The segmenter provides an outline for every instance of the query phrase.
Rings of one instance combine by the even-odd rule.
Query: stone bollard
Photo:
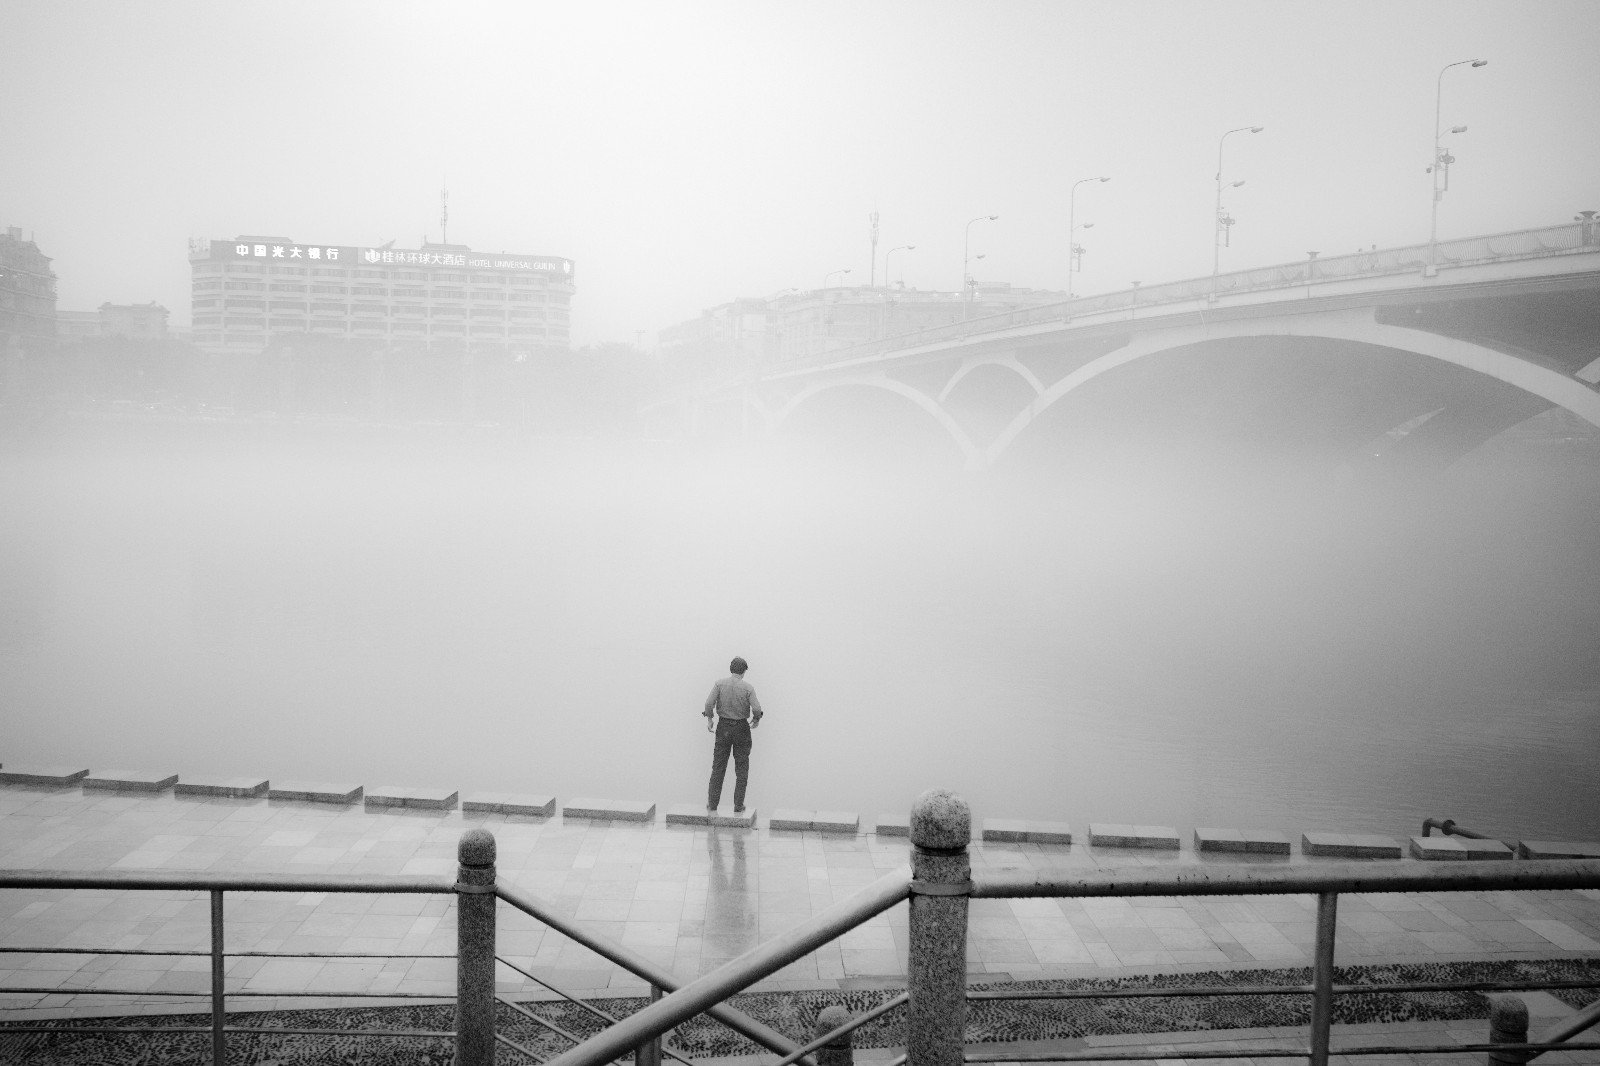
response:
[[[846,1033],[835,1041],[823,1046],[815,1055],[817,1066],[853,1066],[852,1033]],[[850,1021],[851,1015],[845,1007],[835,1004],[823,1008],[816,1021],[812,1040],[819,1039]]]
[[[1511,994],[1491,996],[1489,1043],[1498,1044],[1518,1044],[1527,1043],[1529,1038],[1529,1013],[1524,1000],[1519,996]],[[1527,1051],[1491,1051],[1486,1054],[1486,1066],[1520,1066],[1534,1057],[1535,1053]]]
[[[971,868],[968,850],[971,834],[970,807],[957,793],[942,789],[930,789],[916,799],[910,815],[911,864],[913,877],[909,927],[907,1050],[907,1066],[958,1066],[963,1062],[966,1007],[966,937]]]
[[[496,840],[489,831],[478,826],[463,833],[458,844],[459,867],[456,899],[458,923],[455,1066],[493,1066],[496,1060],[495,997],[496,896],[493,891],[496,878]]]

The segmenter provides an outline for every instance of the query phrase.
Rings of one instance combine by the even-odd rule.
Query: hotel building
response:
[[[0,357],[48,350],[54,347],[56,331],[56,276],[51,268],[51,258],[42,254],[33,240],[24,240],[22,229],[8,226],[0,237]]]
[[[191,240],[193,342],[210,352],[263,350],[271,343],[307,336],[363,340],[386,346],[470,348],[521,356],[539,349],[570,347],[570,304],[574,289],[573,261],[564,258],[475,252],[465,245],[424,243],[419,250],[301,244],[283,237],[241,236],[231,240]]]

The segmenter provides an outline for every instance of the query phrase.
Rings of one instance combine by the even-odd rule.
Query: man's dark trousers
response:
[[[734,804],[737,809],[744,806],[752,738],[749,723],[745,720],[718,717],[714,754],[708,793],[708,809],[718,808],[730,752],[733,757],[735,768]]]

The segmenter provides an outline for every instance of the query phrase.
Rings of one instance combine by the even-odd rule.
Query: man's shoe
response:
[[[735,814],[741,814],[745,812],[745,808],[742,806],[737,806],[733,809]]]

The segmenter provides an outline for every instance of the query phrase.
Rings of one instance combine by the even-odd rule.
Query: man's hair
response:
[[[742,675],[748,670],[748,663],[741,657],[736,657],[732,659],[729,669],[732,674]]]

